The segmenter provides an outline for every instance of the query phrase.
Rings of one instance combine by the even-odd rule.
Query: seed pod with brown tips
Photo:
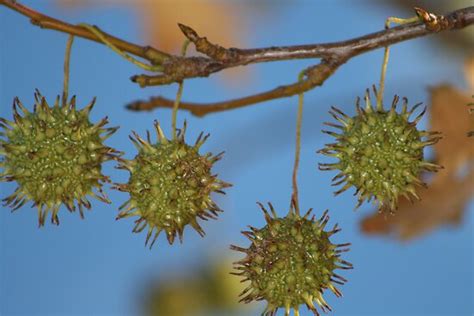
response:
[[[410,121],[410,117],[421,104],[417,104],[409,110],[407,98],[403,99],[402,109],[400,113],[395,110],[399,99],[396,95],[390,109],[386,110],[381,106],[374,108],[371,103],[368,89],[365,98],[365,108],[360,107],[358,99],[356,105],[358,115],[350,117],[333,106],[330,114],[341,124],[325,123],[326,125],[339,129],[338,133],[331,131],[322,131],[336,138],[336,143],[328,144],[319,152],[327,156],[337,158],[335,163],[319,163],[319,170],[339,170],[338,174],[333,178],[333,185],[343,185],[334,194],[338,195],[351,187],[355,187],[358,198],[357,208],[365,201],[375,200],[381,209],[386,208],[392,212],[396,209],[398,202],[398,197],[402,195],[409,199],[418,198],[415,187],[427,185],[418,178],[423,170],[437,172],[441,167],[423,159],[423,148],[434,144],[441,138],[438,132],[419,131],[416,126],[425,112],[425,108],[415,119]]]
[[[18,185],[14,193],[4,199],[5,205],[11,206],[15,210],[23,206],[27,201],[32,201],[38,209],[39,226],[44,226],[46,216],[51,212],[51,220],[53,224],[59,224],[58,213],[61,205],[65,205],[70,212],[74,211],[77,204],[82,218],[83,208],[90,209],[91,205],[87,197],[91,196],[103,202],[111,203],[102,190],[103,183],[110,182],[108,177],[102,174],[101,169],[102,163],[109,160],[117,159],[122,154],[105,145],[104,141],[116,131],[117,127],[104,127],[108,122],[106,117],[96,124],[90,123],[89,114],[95,103],[95,98],[91,103],[81,110],[76,110],[75,97],[65,104],[60,104],[59,96],[52,107],[48,105],[44,97],[36,90],[34,111],[30,112],[16,97],[13,104],[13,122],[0,118],[0,125],[4,131],[0,134],[5,138],[0,140],[0,153],[3,157],[0,164],[4,171],[0,174],[0,181],[15,181]]]
[[[155,120],[155,127],[158,140],[154,145],[151,141],[149,134],[147,141],[135,133],[130,138],[138,150],[138,154],[134,159],[121,161],[119,168],[128,170],[131,174],[127,184],[117,184],[116,188],[122,191],[129,192],[130,198],[120,207],[121,211],[116,219],[133,216],[139,216],[132,231],[138,233],[147,228],[146,245],[151,239],[150,248],[151,248],[161,231],[165,231],[169,244],[173,243],[177,235],[182,242],[184,227],[190,224],[202,237],[205,233],[197,221],[198,217],[204,220],[211,218],[215,219],[221,210],[211,198],[211,192],[223,193],[223,189],[231,185],[220,180],[211,171],[213,164],[222,158],[223,153],[214,156],[210,153],[203,155],[199,154],[199,150],[209,136],[201,134],[193,146],[185,143],[186,122],[183,129],[178,132],[177,137],[170,139],[166,138],[159,124]]]
[[[231,249],[244,253],[245,257],[235,263],[235,275],[241,276],[244,280],[249,282],[248,286],[241,294],[241,301],[246,303],[263,300],[267,301],[267,305],[262,315],[267,316],[274,316],[279,308],[283,308],[286,316],[290,314],[290,309],[294,310],[295,315],[299,315],[299,306],[305,304],[315,315],[319,315],[316,305],[324,311],[332,310],[323,297],[323,291],[328,288],[338,297],[343,296],[335,284],[344,284],[347,280],[333,271],[337,269],[352,269],[352,264],[340,258],[340,253],[348,251],[349,243],[341,244],[334,244],[328,239],[340,230],[336,225],[333,229],[328,231],[324,230],[329,220],[326,211],[318,221],[310,210],[302,217],[292,210],[283,218],[278,217],[272,205],[268,203],[271,214],[262,204],[258,203],[264,214],[267,225],[260,229],[249,226],[250,230],[242,232],[252,242],[248,248],[244,248],[232,245]]]

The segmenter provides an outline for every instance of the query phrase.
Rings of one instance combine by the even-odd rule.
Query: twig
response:
[[[305,80],[290,85],[282,86],[276,88],[262,93],[246,97],[223,102],[209,103],[198,103],[180,102],[180,109],[186,110],[199,117],[205,116],[210,113],[225,111],[242,107],[257,103],[279,98],[292,96],[309,90],[319,85],[322,85],[327,78],[330,77],[335,70],[347,60],[339,59],[334,58],[328,61],[323,60],[320,64],[311,67],[306,70],[307,77]],[[148,110],[152,110],[159,107],[172,108],[174,101],[160,96],[152,98],[148,101],[139,101],[126,105],[128,109],[137,111]]]
[[[463,28],[474,23],[474,7],[467,7],[442,16],[437,16],[416,7],[415,12],[424,20],[420,22],[415,22],[345,41],[332,43],[286,46],[277,46],[255,49],[224,48],[209,41],[204,37],[200,37],[190,26],[179,25],[186,37],[195,44],[196,49],[211,58],[196,57],[192,60],[188,59],[184,60],[173,58],[168,59],[164,65],[164,75],[152,76],[136,76],[132,78],[142,86],[167,84],[179,81],[181,79],[195,77],[206,77],[213,73],[228,68],[256,63],[297,59],[320,58],[331,58],[336,55],[347,55],[351,57],[400,42],[446,30]],[[442,23],[433,24],[432,16],[436,16]]]
[[[100,38],[99,38],[84,27],[73,25],[45,15],[19,3],[17,0],[0,0],[0,5],[3,5],[31,19],[32,24],[36,25],[42,28],[55,30],[91,40],[103,44]],[[170,55],[150,46],[140,46],[118,38],[104,32],[104,35],[108,41],[123,51],[125,51],[148,60],[154,64],[160,64],[170,56]]]
[[[323,58],[319,65],[315,66],[305,81],[279,87],[265,92],[236,99],[210,103],[181,103],[181,109],[187,110],[197,116],[203,116],[212,113],[234,109],[274,99],[291,96],[304,92],[324,83],[324,81],[334,73],[341,64],[354,57],[364,53],[415,38],[424,36],[442,31],[460,29],[474,23],[474,6],[455,11],[444,16],[435,15],[418,8],[414,9],[423,22],[413,22],[389,29],[350,40],[336,43],[264,48],[246,50],[231,48],[225,52],[222,47],[211,43],[205,38],[199,37],[195,31],[188,27],[180,25],[185,35],[194,42],[198,50],[215,58],[212,68],[206,76],[212,72],[235,66],[261,62],[308,58]],[[127,105],[128,109],[136,111],[151,110],[158,108],[169,108],[172,104],[172,100],[159,96],[146,101],[137,101]],[[153,78],[148,78],[148,83],[153,85]]]
[[[378,111],[383,111],[383,98],[385,86],[385,80],[387,69],[390,51],[389,46],[386,46],[384,50],[384,55],[381,72],[379,87],[378,92],[376,98],[377,98],[376,107]],[[417,7],[414,7],[417,16],[406,19],[395,17],[390,17],[386,19],[385,25],[385,29],[389,29],[391,23],[396,23],[400,25],[412,23],[417,22],[424,21],[425,25],[430,22],[431,22],[431,18],[428,13],[428,17],[422,17],[426,11]],[[427,25],[431,25],[431,23]]]
[[[161,85],[180,82],[185,79],[208,76],[224,69],[256,63],[297,59],[322,58],[321,63],[307,71],[307,78],[302,82],[279,87],[265,92],[233,100],[204,104],[182,102],[180,108],[191,111],[195,115],[201,116],[214,112],[224,111],[278,98],[287,97],[301,93],[320,85],[342,64],[351,58],[367,52],[419,37],[443,31],[463,28],[474,23],[474,7],[467,7],[444,15],[436,15],[418,8],[414,9],[423,22],[415,22],[345,41],[332,43],[288,46],[278,46],[255,49],[226,48],[212,43],[204,37],[199,36],[191,27],[180,24],[179,26],[187,38],[195,45],[197,50],[209,57],[183,57],[168,54],[150,46],[142,46],[125,41],[106,33],[102,33],[107,41],[122,51],[144,58],[154,65],[160,65],[161,72],[156,75],[138,75],[132,77],[132,81],[136,82],[143,87],[154,85]],[[14,0],[0,0],[0,4],[30,18],[32,23],[41,27],[59,31],[98,42],[103,43],[97,36],[81,26],[77,26],[49,17],[20,4]],[[160,96],[147,101],[139,101],[127,106],[133,110],[149,110],[160,107],[171,108],[174,102]]]

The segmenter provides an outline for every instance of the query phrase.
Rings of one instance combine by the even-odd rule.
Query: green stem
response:
[[[84,23],[80,23],[78,26],[84,27],[96,36],[107,46],[115,52],[133,64],[145,70],[155,72],[161,72],[163,68],[159,65],[152,65],[144,63],[133,57],[117,47],[113,44],[112,44],[98,27]]]
[[[67,104],[68,100],[69,81],[70,67],[70,60],[71,50],[74,38],[74,36],[70,35],[67,42],[66,47],[65,53],[64,68],[64,76],[63,87],[62,102],[63,107]]]
[[[380,80],[378,92],[376,97],[377,99],[377,110],[382,112],[383,108],[383,97],[384,93],[385,83],[387,68],[389,57],[389,46],[386,46],[384,50],[384,56],[383,60]],[[385,29],[389,29],[391,23],[395,23],[400,25],[417,22],[421,20],[419,16],[415,16],[407,19],[394,17],[390,17],[386,19],[385,25]]]
[[[384,50],[384,57],[382,65],[381,75],[380,79],[378,92],[376,97],[377,99],[376,104],[377,111],[383,111],[383,99],[385,83],[386,74],[389,57],[389,46],[386,46]]]
[[[172,131],[173,139],[175,139],[177,135],[176,123],[177,121],[177,114],[183,91],[184,81],[182,80],[178,83],[179,85],[176,97],[174,101],[172,113]],[[186,39],[183,44],[181,51],[182,58],[183,57],[187,54],[186,53],[187,49],[190,43],[191,43],[190,40]]]
[[[300,93],[298,96],[298,107],[296,129],[296,135],[295,156],[292,180],[292,186],[293,190],[291,200],[290,211],[293,207],[295,212],[298,216],[300,214],[299,205],[298,188],[297,179],[297,175],[299,164],[300,159],[301,143],[301,133],[303,113],[304,93]],[[305,73],[304,71],[300,73],[298,78],[299,82],[304,80]]]

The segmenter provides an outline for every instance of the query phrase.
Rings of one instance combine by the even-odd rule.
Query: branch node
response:
[[[168,75],[157,75],[153,76],[142,74],[138,75],[135,75],[131,77],[130,78],[131,81],[138,84],[142,88],[150,86],[166,85],[169,84],[179,81],[176,77]]]
[[[437,15],[433,13],[427,11],[419,7],[414,7],[414,9],[418,17],[420,17],[428,30],[435,32],[438,32],[449,28],[452,27],[447,19],[442,15]]]
[[[238,61],[239,56],[238,49],[228,49],[216,44],[211,43],[206,37],[200,37],[195,30],[190,27],[180,23],[177,24],[183,33],[190,41],[194,43],[197,51],[204,54],[208,56],[214,60],[224,63],[233,63]]]

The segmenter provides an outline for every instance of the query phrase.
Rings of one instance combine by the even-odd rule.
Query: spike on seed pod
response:
[[[193,147],[185,143],[185,136],[186,122],[183,129],[179,130],[175,138],[167,139],[159,124],[155,121],[154,125],[157,136],[157,142],[152,144],[148,136],[146,141],[134,132],[130,138],[138,150],[137,156],[132,160],[122,160],[118,168],[130,170],[130,177],[127,184],[117,184],[115,188],[121,191],[129,192],[130,196],[129,200],[122,205],[117,219],[138,215],[133,232],[140,232],[147,227],[146,245],[150,243],[150,249],[162,231],[166,233],[168,242],[172,245],[177,235],[182,243],[184,227],[189,224],[199,235],[204,236],[204,231],[198,223],[197,218],[205,219],[215,219],[221,210],[211,198],[211,192],[225,193],[221,190],[232,185],[218,179],[211,171],[214,162],[220,158],[221,154],[214,156],[210,154],[200,156],[199,149],[207,138],[200,135]]]
[[[243,232],[244,236],[248,237],[252,244],[247,248],[232,245],[231,249],[245,254],[245,258],[234,263],[235,270],[232,274],[243,277],[242,282],[249,281],[248,287],[240,294],[242,302],[249,303],[253,301],[267,300],[267,305],[262,315],[276,315],[277,310],[281,308],[285,310],[285,315],[289,315],[291,309],[295,310],[295,315],[299,315],[299,306],[304,303],[314,315],[319,315],[316,306],[320,307],[324,312],[331,309],[322,296],[324,289],[328,288],[338,297],[342,296],[341,292],[336,288],[335,284],[344,284],[347,280],[335,273],[335,269],[352,269],[352,264],[340,258],[340,253],[348,251],[349,243],[341,244],[334,244],[328,239],[340,230],[337,225],[330,231],[323,230],[329,219],[326,211],[319,220],[315,220],[315,216],[311,214],[311,209],[303,216],[299,215],[292,209],[286,217],[279,218],[269,202],[270,213],[262,204],[258,203],[264,214],[266,225],[260,229],[250,227],[250,231]]]
[[[102,120],[99,127],[89,122],[89,112],[94,102],[79,111],[75,109],[75,97],[68,103],[59,107],[59,97],[51,108],[44,97],[36,89],[34,109],[31,113],[16,97],[13,103],[13,122],[0,118],[3,139],[0,140],[0,153],[3,157],[1,164],[3,171],[0,175],[0,181],[15,181],[18,187],[11,195],[3,199],[4,204],[16,210],[31,200],[38,209],[38,216],[39,226],[43,226],[50,212],[52,224],[59,224],[58,213],[61,205],[65,205],[71,213],[78,207],[83,218],[83,208],[90,209],[91,205],[86,196],[91,196],[103,202],[111,203],[102,190],[103,183],[110,182],[108,177],[101,173],[101,166],[104,161],[119,159],[120,153],[111,148],[104,145],[103,140],[115,132],[117,128],[105,128],[107,120]]]
[[[423,148],[434,144],[441,138],[440,133],[417,130],[416,125],[425,113],[425,109],[410,122],[410,118],[413,113],[421,104],[417,104],[409,110],[407,98],[403,98],[401,113],[395,111],[400,97],[395,96],[390,109],[374,108],[371,103],[368,89],[365,96],[365,109],[361,108],[357,100],[356,105],[358,115],[350,118],[339,110],[333,107],[330,113],[344,126],[339,133],[331,134],[336,138],[337,142],[333,144],[327,144],[319,153],[339,159],[334,163],[319,163],[319,170],[339,170],[338,175],[333,178],[333,185],[343,185],[334,193],[337,195],[347,190],[351,187],[355,187],[358,200],[356,209],[365,201],[375,200],[380,209],[387,209],[394,213],[398,203],[398,197],[402,195],[418,199],[414,185],[421,186],[425,185],[418,177],[423,170],[436,172],[443,167],[427,162],[423,159]]]

